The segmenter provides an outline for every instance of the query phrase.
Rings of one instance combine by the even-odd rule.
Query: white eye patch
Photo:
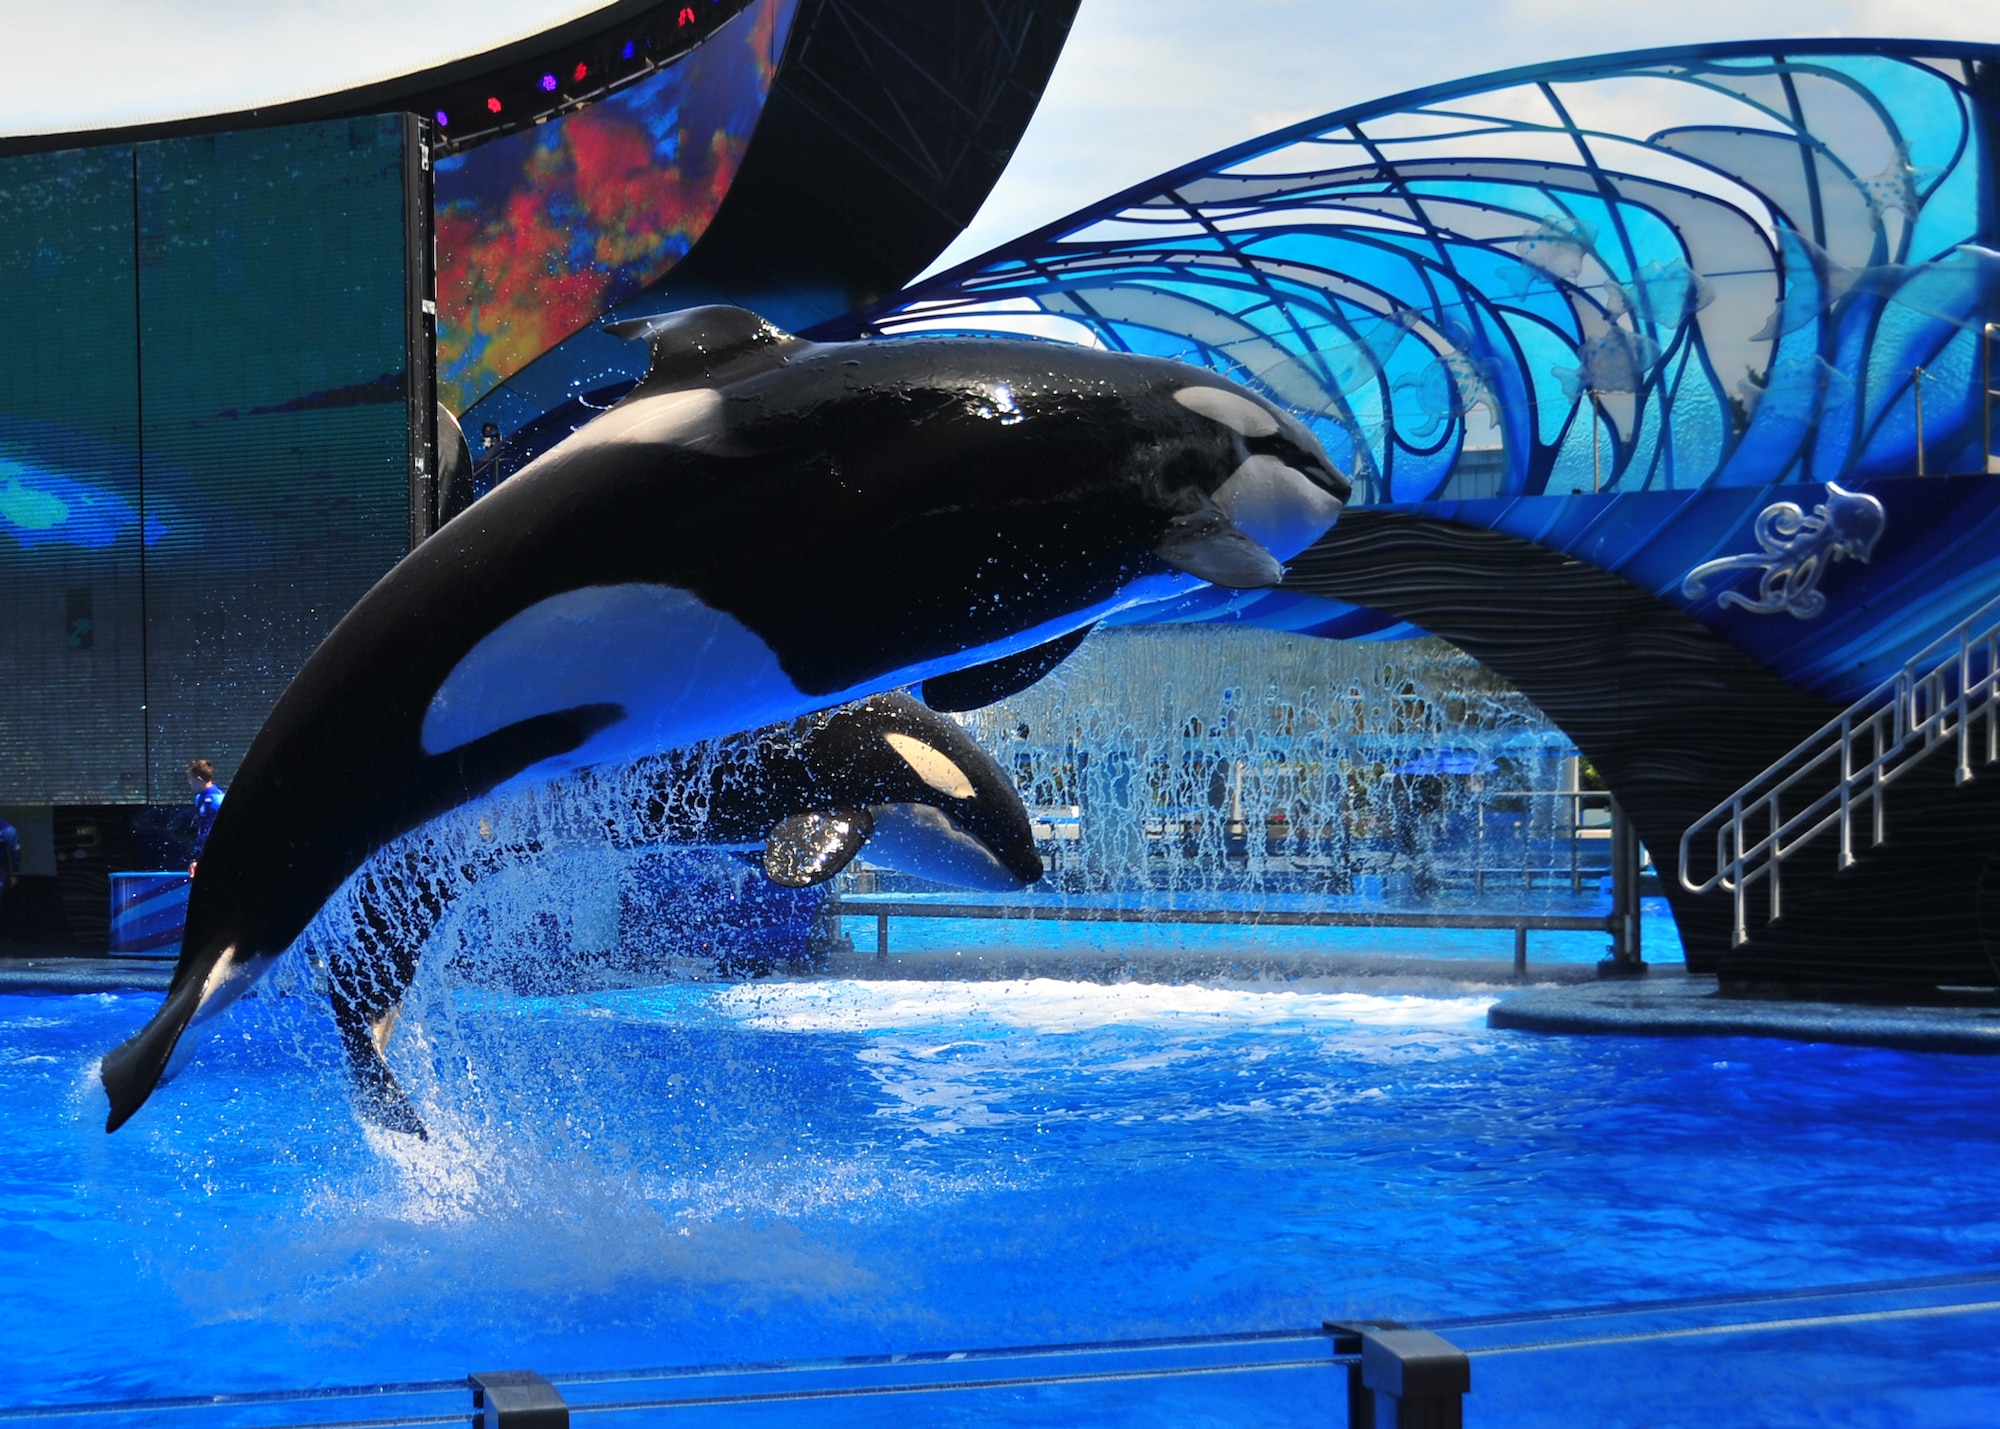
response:
[[[950,758],[918,739],[895,732],[886,732],[884,738],[890,746],[929,787],[950,797],[962,799],[972,797],[975,791],[967,776]]]
[[[1273,414],[1247,397],[1223,389],[1204,386],[1191,386],[1176,391],[1173,398],[1184,407],[1221,424],[1247,438],[1269,437],[1279,432],[1279,423]]]

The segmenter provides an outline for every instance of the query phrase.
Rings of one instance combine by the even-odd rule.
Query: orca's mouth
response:
[[[1274,458],[1290,469],[1300,473],[1343,506],[1352,496],[1352,483],[1335,469],[1316,443],[1310,448],[1295,440],[1284,430],[1268,436],[1247,438],[1244,444],[1252,455]]]
[[[1309,430],[1294,417],[1234,387],[1193,384],[1172,393],[1175,403],[1228,431],[1236,465],[1211,496],[1236,532],[1254,544],[1247,559],[1229,560],[1221,543],[1212,551],[1187,551],[1195,559],[1169,562],[1223,585],[1274,585],[1279,563],[1314,543],[1334,523],[1352,493],[1351,483],[1337,471]]]

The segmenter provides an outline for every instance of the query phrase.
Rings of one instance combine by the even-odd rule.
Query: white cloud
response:
[[[0,11],[0,133],[52,133],[244,108],[337,90],[486,50],[600,8],[605,0],[482,0],[474,6],[435,0],[68,0],[54,4],[9,0]]]

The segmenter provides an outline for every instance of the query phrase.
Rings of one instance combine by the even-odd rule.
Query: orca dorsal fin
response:
[[[623,319],[604,324],[602,330],[616,337],[647,342],[652,361],[641,387],[676,386],[704,382],[718,369],[761,347],[771,348],[797,340],[753,311],[728,305],[707,305],[666,313]]]

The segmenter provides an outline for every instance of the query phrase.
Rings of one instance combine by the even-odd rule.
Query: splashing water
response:
[[[1728,1039],[1546,1039],[1486,1029],[1483,998],[1359,994],[1334,988],[1107,986],[1056,981],[897,985],[836,979],[677,983],[541,997],[456,981],[441,958],[395,1052],[433,1127],[429,1143],[366,1131],[351,1112],[324,1003],[271,986],[207,1028],[197,1060],[118,1136],[105,1138],[90,1059],[146,1017],[149,997],[0,998],[0,1293],[37,1332],[9,1337],[0,1359],[18,1398],[86,1398],[441,1377],[497,1362],[560,1370],[1248,1329],[1358,1313],[1410,1318],[1957,1271],[1996,1250],[1983,1208],[2000,1151],[1978,1060]]]
[[[961,718],[969,733],[1013,775],[1024,799],[1048,824],[1046,889],[1174,894],[1365,893],[1402,900],[1472,893],[1477,888],[1568,892],[1572,806],[1546,792],[1561,789],[1572,746],[1526,698],[1443,641],[1347,642],[1248,629],[1183,626],[1099,630],[1059,669],[1030,690]]]

